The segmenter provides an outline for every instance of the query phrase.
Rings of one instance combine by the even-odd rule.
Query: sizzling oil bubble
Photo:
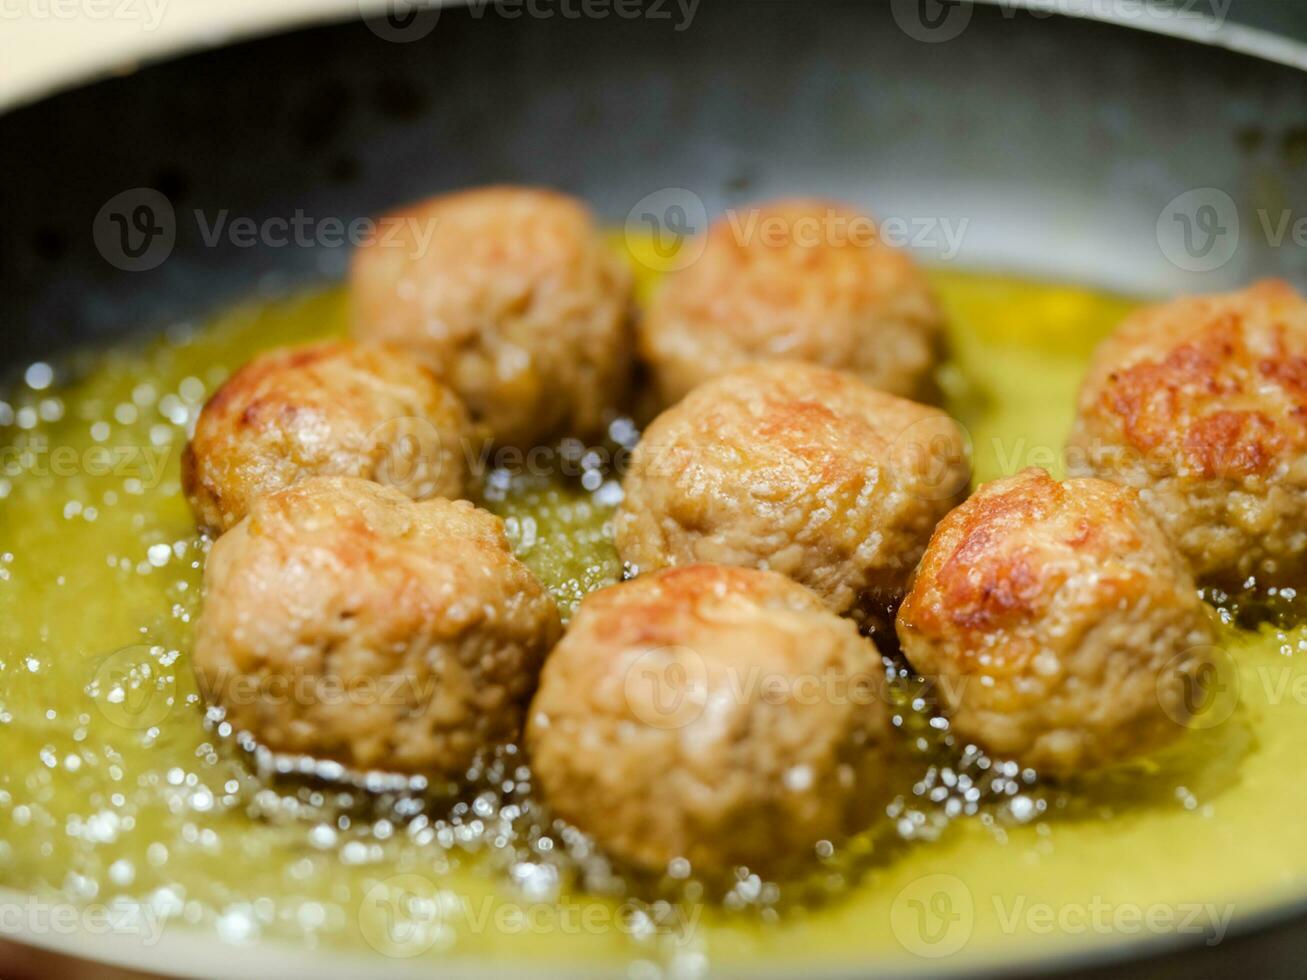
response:
[[[1010,941],[990,905],[1018,894],[1029,901],[1166,900],[1172,895],[1251,893],[1307,869],[1307,845],[1283,841],[1278,815],[1307,809],[1307,781],[1287,779],[1307,738],[1307,710],[1264,694],[1257,671],[1271,664],[1302,674],[1302,636],[1286,624],[1270,639],[1231,632],[1248,696],[1228,725],[1187,738],[1173,752],[1080,785],[1048,787],[1020,768],[956,742],[930,696],[901,664],[888,668],[910,771],[883,820],[851,841],[818,843],[809,880],[777,884],[740,869],[717,903],[687,863],[675,861],[661,881],[635,881],[611,866],[584,835],[551,819],[534,797],[527,761],[512,747],[485,761],[462,791],[370,776],[357,785],[314,761],[275,759],[237,745],[219,717],[206,720],[187,658],[207,542],[197,537],[179,486],[179,454],[204,397],[257,349],[342,333],[342,295],[331,292],[234,312],[203,329],[182,323],[150,346],[33,365],[0,398],[0,740],[0,882],[84,902],[120,903],[126,911],[246,944],[270,937],[371,948],[390,956],[450,954],[596,964],[618,962],[694,975],[713,965],[766,959],[769,965],[903,954],[891,917],[895,897],[918,880],[943,873],[963,881],[976,904],[976,943]],[[955,319],[959,368],[950,369],[952,406],[972,431],[984,477],[1035,461],[1031,455],[1060,441],[1085,351],[1125,305],[1110,298],[1001,280],[940,279]],[[617,419],[604,447],[557,446],[567,477],[501,466],[487,472],[482,502],[504,518],[517,553],[539,574],[567,612],[588,592],[623,576],[611,539],[611,515],[621,496],[611,463],[639,437],[630,420]],[[1237,862],[1210,874],[1212,855],[1231,854],[1223,827],[1242,827]]]

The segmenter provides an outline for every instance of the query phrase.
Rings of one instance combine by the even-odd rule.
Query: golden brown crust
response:
[[[587,595],[548,661],[530,713],[527,739],[537,780],[556,813],[590,833],[610,855],[650,872],[662,872],[675,857],[690,861],[696,873],[714,878],[741,864],[764,873],[791,871],[812,860],[815,843],[844,835],[873,821],[893,791],[892,735],[880,657],[851,624],[831,614],[813,594],[773,572],[690,565],[648,575]]]
[[[1037,625],[1048,615],[1075,569],[1085,564],[1098,564],[1095,594],[1085,597],[1103,606],[1141,595],[1152,566],[1110,565],[1115,558],[1136,552],[1143,542],[1130,517],[1137,507],[1134,493],[1101,481],[1056,482],[1045,471],[1031,468],[1010,479],[990,483],[942,521],[919,568],[913,590],[904,603],[902,618],[921,636],[946,634],[968,654],[983,648],[989,661],[1023,663],[1039,652],[1039,644],[1024,642],[1023,630]],[[996,644],[991,639],[999,629],[1012,633]]]
[[[1211,641],[1209,620],[1188,570],[1156,524],[1143,511],[1133,490],[1095,479],[1056,482],[1043,470],[1031,469],[984,486],[940,523],[916,573],[896,622],[905,655],[922,675],[939,679],[958,734],[1055,775],[1113,762],[1177,735],[1186,716],[1182,700],[1184,675],[1195,668],[1182,655]]]
[[[197,625],[194,664],[207,699],[225,708],[228,721],[271,750],[334,760],[356,770],[380,769],[460,780],[480,749],[518,736],[525,703],[534,689],[539,664],[561,631],[556,605],[533,575],[512,556],[500,520],[465,501],[432,500],[416,503],[393,489],[355,478],[315,477],[256,500],[248,517],[214,543],[205,571],[205,603]]]
[[[776,361],[745,365],[704,384],[648,426],[623,483],[625,497],[615,521],[615,540],[622,558],[642,570],[702,562],[770,568],[809,586],[842,613],[867,596],[896,601],[935,524],[965,493],[969,473],[963,432],[943,412],[870,388],[851,375],[804,363]]]
[[[1081,399],[1082,410],[1104,425],[1111,421],[1130,446],[1149,456],[1164,458],[1179,470],[1190,469],[1208,477],[1267,473],[1282,452],[1301,453],[1307,442],[1307,307],[1284,282],[1267,281],[1241,293],[1183,299],[1143,311],[1128,319],[1097,354]]]
[[[461,402],[427,370],[398,350],[350,343],[329,342],[273,351],[255,357],[231,376],[205,404],[182,459],[183,489],[202,528],[221,533],[243,519],[256,498],[313,475],[355,476],[389,483],[414,498],[463,496],[470,488],[469,458],[475,458],[475,431]]]
[[[626,264],[607,248],[586,205],[566,195],[538,189],[505,186],[482,188],[439,196],[388,215],[380,223],[397,233],[355,252],[351,272],[354,334],[360,338],[400,344],[424,360],[465,402],[501,443],[527,447],[563,433],[587,437],[601,431],[608,415],[626,394],[631,352],[632,275]]]
[[[851,371],[873,387],[913,398],[928,394],[942,336],[942,317],[922,273],[907,254],[881,243],[871,218],[836,202],[793,198],[735,211],[709,228],[701,256],[690,266],[666,278],[640,325],[640,350],[653,369],[664,406],[673,403],[703,381],[756,359],[788,358]]]
[[[1142,310],[1127,319],[1096,353],[1080,393],[1078,418],[1069,445],[1069,467],[1075,474],[1096,475],[1135,486],[1204,580],[1231,585],[1252,575],[1268,577],[1267,584],[1292,584],[1303,572],[1305,543],[1298,530],[1307,514],[1307,302],[1284,282],[1267,281],[1237,293],[1183,298]]]

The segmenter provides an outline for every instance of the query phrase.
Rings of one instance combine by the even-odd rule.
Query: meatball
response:
[[[1080,394],[1077,419],[1068,451],[1068,470],[1075,475],[1094,475],[1138,488],[1144,504],[1182,550],[1200,581],[1233,590],[1255,577],[1262,586],[1307,585],[1307,302],[1285,283],[1269,280],[1237,293],[1180,299],[1138,311],[1098,348]]]
[[[1213,638],[1211,622],[1186,565],[1130,489],[1092,478],[1056,482],[1045,471],[1033,468],[983,486],[938,526],[898,614],[897,627],[904,656],[921,675],[936,682],[955,734],[1054,777],[1113,763],[1162,745],[1182,730]]]
[[[795,871],[814,856],[814,845],[862,829],[881,814],[893,791],[893,741],[883,665],[874,646],[805,589],[772,572],[702,565],[667,570],[609,587],[586,597],[547,662],[529,716],[526,739],[537,781],[554,812],[588,833],[614,858],[649,873],[660,873],[679,857],[708,880],[741,865],[767,875]]]
[[[204,575],[205,600],[195,636],[194,665],[205,697],[223,708],[231,725],[274,752],[315,756],[360,771],[376,769],[456,780],[463,777],[481,749],[518,737],[525,705],[536,686],[539,665],[562,629],[555,603],[532,573],[512,555],[500,520],[465,501],[413,501],[396,490],[354,477],[315,477],[254,500],[249,516],[213,544]]]
[[[870,217],[835,203],[818,200],[784,200],[732,213],[710,227],[698,260],[667,278],[655,295],[639,330],[640,351],[651,367],[662,402],[669,405],[702,382],[748,361],[777,358],[800,360],[852,372],[873,387],[908,397],[930,397],[942,333],[942,316],[921,271],[907,254],[881,242]]]
[[[485,422],[499,442],[524,447],[563,433],[584,437],[599,433],[627,387],[631,348],[632,276],[628,264],[607,247],[585,205],[569,197],[547,191],[513,187],[493,187],[440,196],[382,219],[381,224],[394,232],[355,252],[351,273],[354,333],[361,338],[397,343],[419,356],[464,399],[476,418]]]
[[[774,361],[744,366],[704,384],[653,421],[634,451],[623,485],[626,494],[614,522],[619,555],[641,571],[699,562],[758,567],[780,572],[811,588],[840,613],[868,603],[876,607],[899,599],[937,521],[955,505],[969,483],[965,441],[959,426],[943,412],[870,388],[851,375],[803,363]]]
[[[475,431],[462,402],[427,370],[396,349],[347,343],[328,343],[264,353],[241,368],[205,404],[182,460],[183,487],[201,527],[220,534],[241,520],[257,497],[313,475],[357,476],[386,483],[417,499],[434,496],[459,497],[468,492]]]

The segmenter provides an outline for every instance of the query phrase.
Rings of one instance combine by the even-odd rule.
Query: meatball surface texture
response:
[[[1080,393],[1080,408],[1068,450],[1068,471],[1136,486],[1145,505],[1181,549],[1201,582],[1236,590],[1250,578],[1262,585],[1302,585],[1307,577],[1307,302],[1282,282],[1268,281],[1236,293],[1185,298],[1138,311],[1098,348]]]
[[[593,593],[582,601],[563,639],[550,656],[529,716],[527,742],[538,783],[554,812],[592,835],[611,856],[650,873],[663,873],[676,858],[689,861],[695,873],[711,877],[742,865],[767,875],[801,867],[814,858],[814,845],[860,830],[876,819],[893,793],[890,709],[884,695],[885,669],[875,647],[807,590],[772,572],[700,565],[646,575]]]
[[[491,187],[439,196],[380,219],[394,234],[356,251],[351,270],[352,322],[356,337],[399,344],[418,356],[463,398],[476,419],[486,423],[498,442],[526,448],[563,434],[585,438],[602,432],[611,410],[626,396],[632,348],[633,282],[630,267],[605,243],[586,205],[563,194],[521,187]]]
[[[1163,745],[1183,731],[1213,639],[1212,623],[1183,559],[1140,505],[1135,491],[1093,478],[1056,482],[1044,470],[1032,469],[985,485],[943,520],[933,537],[898,614],[897,627],[904,655],[917,672],[935,681],[954,732],[994,753],[1057,777],[1112,764]]]
[[[247,518],[213,544],[205,570],[205,600],[197,626],[194,663],[206,699],[223,707],[231,725],[273,751],[335,761],[353,770],[379,770],[460,780],[483,748],[518,738],[526,701],[535,689],[540,662],[561,631],[556,604],[532,573],[512,555],[499,519],[465,501],[412,501],[396,490],[356,478],[315,477],[256,500]]]
[[[739,209],[716,221],[706,234],[701,255],[685,268],[669,275],[659,287],[639,328],[640,352],[650,366],[663,404],[673,403],[704,381],[752,360],[782,358],[809,362],[854,373],[870,386],[908,397],[930,397],[943,334],[942,315],[921,270],[907,253],[884,244],[871,217],[841,204],[817,199],[790,199]]]
[[[867,601],[877,605],[899,599],[935,525],[964,495],[969,477],[966,440],[959,426],[941,411],[870,388],[852,375],[798,362],[758,362],[709,381],[660,416],[644,432],[623,482],[624,498],[614,523],[619,555],[641,571],[702,562],[775,570],[811,588],[840,613]]]
[[[476,432],[461,401],[426,369],[400,351],[386,347],[332,342],[278,350],[257,356],[232,375],[205,404],[182,460],[183,487],[201,527],[221,534],[244,517],[257,497],[316,475],[354,476],[392,485],[412,498],[460,497],[469,491],[471,477],[468,459],[475,458]]]
[[[1235,590],[1252,577],[1262,586],[1301,586],[1307,578],[1307,302],[1285,283],[1267,280],[1241,292],[1184,298],[1144,309],[1127,318],[1096,352],[1079,397],[1078,416],[1068,449],[1068,470],[1075,475],[1095,475],[1137,488],[1145,505],[1181,549],[1200,581]]]

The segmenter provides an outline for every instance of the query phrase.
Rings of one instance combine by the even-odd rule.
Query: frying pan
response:
[[[937,260],[1158,294],[1225,288],[1273,274],[1307,287],[1307,249],[1275,236],[1281,217],[1307,218],[1307,160],[1307,50],[1281,38],[1193,18],[1206,4],[1084,3],[1083,9],[1116,22],[1058,15],[1012,3],[939,7],[932,2],[715,1],[698,5],[686,30],[662,19],[503,18],[476,6],[443,8],[433,29],[394,39],[395,22],[346,21],[205,51],[50,96],[0,116],[0,171],[5,203],[0,239],[5,367],[206,314],[233,300],[342,276],[349,248],[333,234],[286,245],[218,237],[194,213],[283,220],[297,214],[344,223],[447,188],[494,182],[546,183],[579,195],[616,224],[653,214],[672,230],[693,231],[698,214],[796,189],[864,203],[880,215],[966,227],[959,248]],[[1214,977],[1244,972],[1298,973],[1307,957],[1306,899],[1236,923],[1222,945],[1209,949],[1169,937],[1100,946],[1086,955],[1004,963],[1001,972],[1039,976]],[[402,964],[271,947],[237,950],[173,932],[148,951],[116,938],[15,936],[14,940],[54,950],[68,976],[96,961],[167,974],[354,975],[383,967],[393,976],[415,972]],[[922,963],[923,974],[975,973],[967,964]],[[846,975],[875,973],[875,963],[848,963]],[[497,972],[462,963],[459,975]]]

